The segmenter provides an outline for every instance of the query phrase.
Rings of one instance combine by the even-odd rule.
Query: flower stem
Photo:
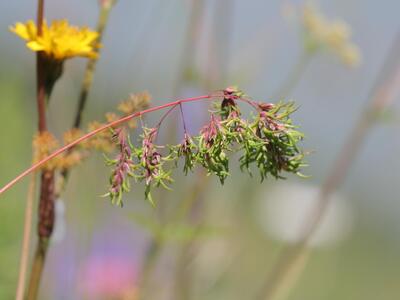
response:
[[[87,63],[81,88],[79,96],[78,104],[72,127],[73,128],[80,128],[82,123],[82,118],[86,105],[89,93],[92,85],[94,74],[98,60],[98,58],[91,58]],[[97,23],[96,30],[99,34],[98,41],[100,43],[102,42],[105,29],[108,23],[109,15],[111,10],[115,4],[117,0],[101,0],[100,3],[100,12],[99,17]],[[69,174],[69,169],[65,169],[61,171],[60,182],[59,187],[56,192],[57,199],[62,192],[63,192],[66,186],[68,180]],[[100,49],[96,49],[96,53],[100,54]]]
[[[140,300],[145,298],[150,278],[156,266],[166,242],[164,240],[162,235],[155,235],[151,240],[148,247],[141,272],[140,273],[140,281],[137,299]],[[197,181],[195,185],[190,188],[190,192],[181,203],[180,207],[173,216],[168,218],[171,220],[180,220],[187,216],[192,210],[200,196],[201,196],[201,192],[207,185],[209,178],[204,175],[206,174],[201,174],[199,181]],[[185,282],[189,283],[189,282],[182,271],[186,268],[186,263],[190,258],[187,254],[187,250],[192,247],[193,243],[191,242],[186,242],[179,251],[179,255],[177,257],[177,268],[175,274],[175,278],[183,279],[182,281],[176,280],[175,284],[180,284],[179,293],[175,294],[176,299],[188,299],[183,295],[188,295],[190,290],[189,286],[185,286]],[[167,225],[167,221],[163,222]]]
[[[39,36],[42,35],[42,28],[44,17],[44,0],[38,0],[37,13],[37,29],[38,33],[37,33]]]
[[[161,252],[164,242],[161,238],[155,238],[151,240],[151,241],[148,247],[142,269],[140,273],[139,283],[138,288],[138,292],[136,296],[137,300],[141,300],[145,298],[147,292],[149,281],[154,269],[161,254]]]
[[[88,62],[86,68],[81,88],[77,110],[74,121],[73,126],[75,128],[80,128],[82,120],[82,116],[86,105],[89,92],[92,85],[95,70],[98,59],[96,58],[91,58]],[[98,42],[101,43],[103,36],[104,31],[108,22],[110,12],[112,8],[116,1],[109,1],[108,0],[109,4],[104,1],[100,4],[101,8],[100,13],[96,30],[99,34]],[[95,51],[98,53],[101,51],[99,49]]]
[[[215,2],[213,9],[211,43],[207,54],[206,77],[203,78],[203,86],[207,89],[212,89],[216,85],[225,84],[227,79],[227,72],[229,68],[230,52],[231,45],[233,20],[232,15],[235,10],[236,0],[220,0]],[[181,219],[186,218],[185,222],[193,226],[198,230],[205,216],[205,206],[207,191],[209,187],[210,177],[206,176],[202,170],[199,170],[196,176],[198,179],[192,184],[182,200],[176,214],[173,219]],[[176,300],[189,299],[192,297],[193,275],[190,266],[197,239],[196,235],[189,241],[184,243],[177,251],[174,276],[174,296]],[[258,109],[252,100],[242,98],[241,100],[248,103],[256,109]],[[195,219],[194,215],[195,210],[197,215]],[[204,115],[200,118],[204,119]]]
[[[44,71],[43,64],[43,56],[41,52],[39,52],[38,51],[36,61],[37,67],[37,99],[38,121],[38,128],[39,132],[43,132],[47,131],[46,110],[46,92]]]
[[[36,177],[34,173],[31,178],[28,190],[25,212],[24,223],[24,228],[22,246],[20,261],[20,265],[18,279],[18,283],[16,293],[16,300],[23,300],[24,296],[26,278],[27,268],[28,268],[29,252],[31,236],[32,227],[33,205],[35,195],[35,191]]]
[[[200,31],[204,18],[205,4],[205,0],[191,0],[191,9],[190,13],[189,22],[186,27],[187,29],[183,47],[182,57],[178,70],[178,75],[177,80],[173,89],[173,93],[174,97],[178,96],[182,92],[182,88],[193,80],[193,70],[195,66],[193,65],[196,57],[197,51],[198,50],[196,46],[200,38]]]
[[[54,171],[44,170],[46,171],[42,171],[41,178],[38,225],[38,242],[35,256],[33,262],[28,290],[28,300],[36,300],[37,298],[41,278],[47,250],[48,239],[50,238],[54,224]],[[38,119],[38,129],[39,133],[47,132],[46,111],[46,101],[50,95],[51,92],[48,87],[46,81],[45,58],[42,52],[37,52],[37,95]],[[38,4],[37,21],[38,35],[42,35],[42,28],[44,13],[44,0],[39,0]]]
[[[43,270],[46,255],[48,246],[48,241],[41,239],[40,239],[37,246],[32,267],[30,282],[27,295],[27,300],[36,300],[37,298],[41,277]]]
[[[212,99],[217,98],[222,96],[220,95],[204,95],[202,96],[193,97],[189,98],[181,99],[158,106],[154,107],[138,112],[131,114],[117,120],[108,123],[86,134],[72,142],[60,148],[54,152],[31,166],[5,185],[0,189],[0,195],[2,194],[13,186],[26,176],[38,169],[50,160],[56,157],[62,153],[70,149],[80,143],[109,128],[115,127],[120,125],[134,118],[139,117],[152,112],[167,108],[173,106],[179,105],[181,103],[185,103]],[[248,103],[248,102],[243,100],[243,102]]]
[[[318,196],[316,205],[312,210],[310,216],[306,220],[302,229],[300,237],[296,244],[285,249],[279,258],[265,284],[260,295],[259,299],[269,300],[278,298],[281,294],[288,295],[288,291],[294,283],[293,281],[288,287],[287,283],[292,275],[292,270],[295,269],[308,250],[307,246],[310,239],[318,228],[330,203],[332,193],[341,185],[349,171],[370,130],[376,123],[377,118],[384,112],[394,99],[394,96],[400,91],[400,66],[398,56],[400,45],[400,33],[398,33],[390,53],[387,57],[386,61],[378,78],[378,83],[375,85],[371,94],[371,101],[360,117],[348,139],[340,152],[336,161],[321,188]],[[379,82],[382,77],[386,77],[383,83]],[[387,77],[388,68],[390,68],[390,73]],[[305,266],[305,261],[300,265]]]
[[[55,199],[54,186],[54,170],[43,170],[41,176],[41,187],[39,203],[38,218],[38,242],[33,262],[28,290],[28,300],[36,300],[37,298],[39,287],[44,265],[48,247],[48,242],[51,236],[53,230],[55,219],[55,207],[54,203]]]
[[[197,52],[197,47],[196,46],[199,40],[201,26],[204,21],[205,1],[203,0],[192,0],[191,3],[189,21],[186,27],[187,28],[183,47],[182,58],[178,67],[177,79],[173,89],[173,94],[175,98],[181,93],[183,88],[194,80],[194,63]],[[150,277],[157,263],[164,246],[164,242],[159,240],[157,237],[153,237],[149,242],[149,246],[144,259],[144,267],[140,275],[141,284],[139,290],[139,295],[138,300],[141,300],[146,292],[146,287]],[[178,124],[177,120],[173,120],[173,123],[168,133],[168,138],[175,138],[177,125]],[[183,112],[182,103],[178,103],[184,130],[184,133],[187,134],[187,130]],[[173,106],[161,119],[157,126],[158,127],[169,112],[177,106]]]
[[[203,171],[199,171],[200,174],[197,174],[199,179],[191,186],[187,196],[183,200],[173,219],[179,220],[185,218],[187,223],[193,223],[190,225],[195,227],[198,231],[204,218],[204,210],[205,192],[208,188],[210,177],[206,176]],[[192,274],[188,270],[188,265],[189,267],[193,256],[194,246],[196,245],[197,237],[195,234],[192,239],[184,243],[179,249],[176,257],[175,282],[175,294],[174,296],[176,300],[191,299],[192,283]],[[197,220],[192,216],[196,208],[197,210]],[[192,224],[196,222],[196,224]]]

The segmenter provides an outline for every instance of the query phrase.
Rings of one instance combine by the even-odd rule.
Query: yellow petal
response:
[[[36,39],[37,35],[37,30],[35,22],[32,20],[31,20],[26,23],[26,29],[30,40],[31,39]]]
[[[27,43],[27,47],[34,51],[40,51],[45,50],[45,47],[41,44],[40,44],[36,41],[32,41]]]
[[[15,24],[15,27],[10,27],[10,30],[23,39],[28,40],[29,38],[29,34],[27,30],[27,28],[24,24],[19,22]]]

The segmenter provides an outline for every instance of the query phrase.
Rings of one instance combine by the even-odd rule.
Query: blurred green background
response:
[[[135,299],[134,292],[139,283],[152,238],[150,227],[169,228],[154,269],[147,280],[146,299],[254,299],[282,249],[296,238],[296,231],[320,184],[326,177],[343,142],[367,103],[369,94],[400,24],[400,1],[335,0],[317,2],[328,19],[342,18],[353,30],[352,40],[361,48],[362,62],[358,68],[348,68],[330,53],[319,53],[308,65],[290,96],[300,106],[293,118],[306,134],[304,148],[313,150],[305,173],[311,175],[310,179],[289,178],[283,182],[272,180],[260,184],[256,178],[252,180],[237,171],[222,188],[215,178],[204,184],[199,173],[184,178],[175,171],[174,191],[154,193],[159,205],[155,210],[143,200],[143,187],[136,185],[125,199],[126,206],[122,209],[111,206],[108,199],[99,197],[107,187],[109,171],[104,165],[102,156],[96,154],[73,171],[66,191],[58,205],[58,220],[41,287],[40,299]],[[147,90],[153,95],[153,104],[162,104],[178,97],[199,95],[234,83],[257,100],[278,101],[270,98],[288,75],[301,54],[302,45],[299,15],[304,1],[287,1],[197,0],[198,17],[193,12],[193,1],[185,0],[119,0],[111,14],[84,121],[103,120],[103,115],[131,93]],[[398,120],[380,124],[372,129],[344,184],[336,194],[323,227],[313,242],[310,259],[288,299],[400,299],[400,193]],[[29,166],[31,161],[31,140],[36,128],[35,85],[35,57],[7,27],[17,22],[35,18],[36,1],[0,1],[0,110],[1,114],[0,181],[2,185]],[[28,179],[27,178],[0,197],[0,299],[13,299],[16,286]],[[71,125],[85,65],[84,58],[66,62],[63,78],[57,83],[48,111],[49,128],[59,137]],[[98,13],[97,1],[59,0],[46,3],[46,19],[68,18],[72,24],[95,26]],[[175,211],[200,183],[200,190],[196,205],[188,218],[177,218]],[[184,110],[198,127],[204,115],[186,105]],[[156,114],[145,121],[150,125],[157,121]],[[396,102],[391,110],[396,113],[399,106]],[[192,228],[199,223],[199,232]]]

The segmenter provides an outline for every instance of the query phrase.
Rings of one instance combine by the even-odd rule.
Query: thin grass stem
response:
[[[320,190],[315,207],[311,211],[310,216],[305,220],[299,239],[293,246],[289,246],[283,250],[266,281],[258,299],[269,300],[276,299],[281,295],[288,295],[290,290],[295,284],[294,279],[289,287],[283,283],[288,282],[294,268],[304,256],[303,254],[308,250],[308,242],[318,228],[329,206],[331,198],[331,194],[343,183],[360,150],[372,127],[377,124],[376,120],[388,107],[400,91],[400,66],[398,54],[400,49],[400,31],[397,35],[380,73],[370,95],[370,100],[340,152],[337,159],[327,177]],[[306,261],[302,264],[302,268],[306,266]]]
[[[31,237],[32,230],[33,204],[34,204],[35,192],[36,178],[35,174],[32,174],[31,177],[28,190],[26,204],[24,221],[23,238],[21,249],[20,265],[19,270],[18,281],[16,293],[16,300],[23,300],[24,296],[27,272],[29,260],[29,253]]]

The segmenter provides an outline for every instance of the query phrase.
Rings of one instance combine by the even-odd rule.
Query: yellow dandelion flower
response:
[[[97,41],[99,33],[86,27],[71,26],[67,20],[54,20],[49,27],[46,21],[43,22],[42,34],[39,37],[37,28],[34,22],[31,20],[25,23],[18,23],[9,29],[23,39],[27,41],[27,47],[33,51],[37,52],[42,51],[50,58],[61,61],[70,58],[78,56],[91,58],[95,58],[99,55],[96,50],[101,46]]]

